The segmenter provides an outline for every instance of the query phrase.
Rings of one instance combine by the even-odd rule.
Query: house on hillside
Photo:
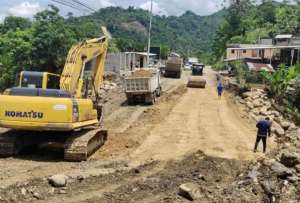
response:
[[[231,44],[227,46],[227,52],[226,59],[242,59],[246,58],[257,59],[263,59],[261,60],[267,59],[271,59],[273,55],[273,51],[272,49],[273,45],[252,44],[251,44]]]
[[[300,64],[300,37],[287,34],[285,35],[278,35],[273,39],[269,39],[267,38],[258,40],[257,44],[228,44],[227,47],[226,60],[240,60],[238,59],[250,60],[259,64],[270,64],[276,68],[280,64],[285,64],[289,66],[296,64]]]
[[[293,35],[289,34],[286,34],[282,35],[276,35],[274,39],[273,44],[277,46],[288,46],[292,44],[292,39]]]
[[[189,57],[188,60],[189,65],[190,64],[197,63],[199,62],[198,59],[199,58],[193,57]]]

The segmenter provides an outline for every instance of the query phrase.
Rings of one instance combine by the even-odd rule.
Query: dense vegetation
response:
[[[59,11],[55,6],[50,6],[48,10],[43,11],[35,15],[33,20],[11,16],[6,18],[0,26],[0,90],[13,85],[16,75],[22,70],[48,71],[57,73],[61,72],[67,52],[73,44],[83,39],[101,36],[101,26],[106,26],[113,36],[113,40],[110,43],[110,52],[125,51],[144,51],[147,43],[147,29],[149,21],[149,13],[145,10],[130,8],[126,9],[115,7],[102,9],[88,16],[75,17],[70,13],[66,19],[59,15]],[[199,16],[191,12],[187,12],[181,16],[177,17],[173,16],[154,16],[153,21],[152,46],[161,46],[164,56],[169,51],[176,51],[184,55],[191,53],[201,54],[211,50],[211,46],[213,39],[213,35],[222,19],[224,10],[213,15],[204,17]]]
[[[211,50],[214,34],[223,18],[225,11],[223,10],[210,16],[200,16],[188,11],[179,17],[173,16],[154,16],[153,20],[152,41],[152,46],[163,46],[168,47],[171,51],[175,51],[185,55],[189,53],[194,53],[199,51],[206,52]],[[68,21],[73,25],[88,24],[90,25],[89,33],[99,33],[99,28],[93,25],[106,25],[108,29],[112,34],[118,47],[121,51],[127,51],[136,50],[143,51],[147,42],[147,35],[149,23],[149,14],[147,11],[140,9],[135,9],[132,7],[125,9],[118,7],[111,7],[109,8],[101,9],[91,15],[77,18],[70,17]]]

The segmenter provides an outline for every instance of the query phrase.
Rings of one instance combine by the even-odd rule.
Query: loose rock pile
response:
[[[274,108],[274,101],[268,97],[265,91],[256,89],[242,94],[242,96],[237,98],[240,103],[245,105],[248,113],[249,117],[257,121],[268,116],[272,122],[272,131],[277,135],[278,149],[274,152],[270,153],[269,158],[256,162],[249,170],[249,174],[243,174],[240,176],[241,180],[236,184],[238,185],[246,190],[255,191],[263,191],[265,194],[267,202],[297,202],[300,198],[300,129],[297,129],[294,123],[285,118],[282,114]]]
[[[251,166],[249,170],[249,174],[241,174],[241,180],[236,184],[240,186],[239,187],[249,191],[261,191],[265,193],[266,202],[298,202],[300,198],[300,155],[299,144],[300,138],[297,143],[292,140],[289,140],[285,143],[279,143],[279,149],[277,149],[275,157],[272,159],[273,155],[270,155],[264,159],[257,162]],[[300,130],[295,130],[291,132],[287,132],[285,136],[300,137]]]
[[[295,124],[287,119],[283,117],[283,115],[273,107],[274,100],[268,98],[267,94],[264,90],[258,89],[251,90],[253,91],[242,93],[242,97],[238,97],[239,102],[246,105],[248,113],[249,113],[249,117],[257,121],[258,121],[266,117],[270,118],[272,122],[272,132],[279,136],[283,136],[288,130],[292,130],[295,129]]]
[[[101,86],[101,90],[108,91],[113,89],[117,87],[117,84],[113,82],[108,81],[104,81],[104,83],[102,87]]]

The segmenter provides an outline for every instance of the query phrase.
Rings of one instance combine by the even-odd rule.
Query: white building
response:
[[[114,72],[119,73],[123,71],[128,71],[133,70],[136,68],[145,68],[147,65],[147,53],[145,52],[123,52],[121,53],[111,53],[107,54],[107,56],[105,68],[106,71],[110,71]],[[154,62],[154,56],[156,56],[156,54],[154,54],[150,53],[150,64]]]

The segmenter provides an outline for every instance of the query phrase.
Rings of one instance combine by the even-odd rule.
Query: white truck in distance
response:
[[[140,69],[138,70],[132,71],[130,75],[125,77],[125,81],[124,83],[125,87],[125,91],[128,103],[128,104],[132,104],[138,101],[142,101],[148,104],[154,104],[156,100],[157,97],[160,97],[161,93],[161,82],[159,70],[155,69]]]

